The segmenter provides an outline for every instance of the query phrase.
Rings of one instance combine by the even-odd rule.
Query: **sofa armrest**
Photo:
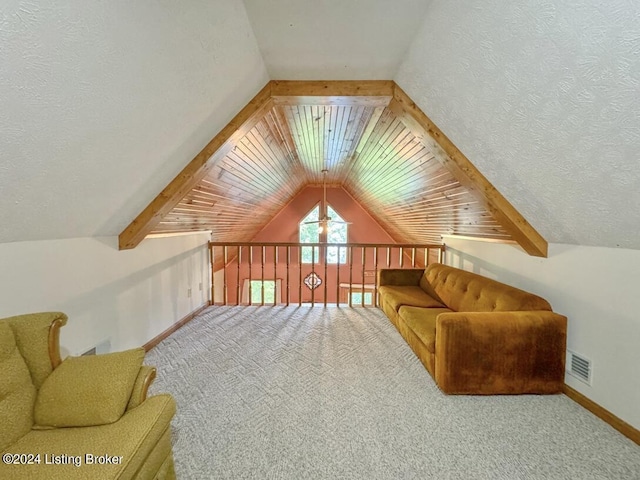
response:
[[[443,313],[438,316],[436,322],[435,360],[436,382],[445,393],[505,394],[516,393],[561,393],[564,381],[567,318],[550,311],[513,311],[509,312],[461,312]]]
[[[378,287],[387,285],[394,286],[419,286],[421,277],[424,273],[424,269],[380,269],[378,272]]]
[[[127,408],[129,410],[138,406],[146,400],[149,388],[156,377],[156,368],[154,367],[143,365],[140,370],[135,382]]]

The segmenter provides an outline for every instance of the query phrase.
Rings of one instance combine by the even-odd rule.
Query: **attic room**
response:
[[[60,312],[60,367],[87,353],[146,352],[143,384],[128,387],[152,394],[145,402],[177,401],[171,427],[162,437],[176,463],[159,471],[137,470],[107,443],[97,454],[125,469],[120,478],[248,478],[637,478],[640,470],[640,395],[639,366],[640,200],[636,162],[639,152],[640,6],[624,0],[582,3],[414,0],[382,1],[215,0],[208,2],[49,2],[13,0],[0,6],[2,118],[0,241],[1,318],[37,312]],[[567,319],[566,351],[589,363],[585,379],[566,371],[557,395],[445,395],[378,304],[380,269],[419,268],[442,263],[539,296]],[[56,466],[0,465],[13,478],[37,478],[58,468],[61,478],[87,478],[88,457],[54,448],[58,429],[45,432],[41,451],[12,451],[7,428],[2,437],[2,453],[56,455]],[[3,425],[13,424],[2,408]]]

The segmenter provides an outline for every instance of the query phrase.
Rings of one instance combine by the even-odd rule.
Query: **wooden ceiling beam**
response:
[[[119,246],[120,250],[135,248],[174,207],[204,178],[209,170],[228,153],[232,150],[235,145],[273,106],[271,98],[271,81],[189,162],[189,163],[125,229],[119,236]]]
[[[469,189],[470,193],[483,203],[496,220],[526,252],[534,256],[547,257],[548,243],[508,201],[480,172],[467,158],[411,99],[401,88],[394,84],[394,92],[393,99],[389,104],[389,108],[414,134],[426,146],[432,150],[437,160],[452,173],[461,184]]]
[[[301,81],[273,80],[271,84],[273,101],[277,105],[326,105],[383,107],[388,105],[393,97],[394,82],[385,80],[361,81]]]

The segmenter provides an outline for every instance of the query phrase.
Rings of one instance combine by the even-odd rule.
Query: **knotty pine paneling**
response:
[[[328,185],[342,185],[397,241],[421,243],[440,243],[442,234],[456,234],[507,240],[511,238],[477,199],[444,167],[436,160],[433,154],[389,108],[373,104],[313,105],[277,103],[236,143],[234,147],[180,203],[158,224],[153,233],[211,230],[215,241],[249,241],[307,184],[322,184],[322,168],[328,168],[327,181]]]

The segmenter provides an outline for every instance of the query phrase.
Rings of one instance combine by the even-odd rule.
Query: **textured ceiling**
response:
[[[0,3],[0,226],[0,242],[118,234],[145,205],[178,173],[186,161],[194,156],[216,131],[220,130],[269,78],[241,0],[166,2],[8,0]]]
[[[640,249],[640,3],[627,0],[570,2],[544,1],[506,2],[499,0],[487,0],[470,2],[435,0],[395,79],[413,99],[549,242]]]
[[[318,2],[314,0],[271,2],[228,0],[169,2],[86,2],[78,0],[11,0],[0,3],[0,242],[118,234],[212,137],[238,112],[269,78],[393,78],[530,222],[551,242],[640,249],[640,172],[640,95],[640,3],[626,0],[586,0],[579,5],[548,0],[505,3],[497,0],[362,1]]]
[[[244,0],[250,20],[270,75],[272,79],[316,80],[329,79],[392,79],[425,15],[430,1],[426,0],[268,0]]]

